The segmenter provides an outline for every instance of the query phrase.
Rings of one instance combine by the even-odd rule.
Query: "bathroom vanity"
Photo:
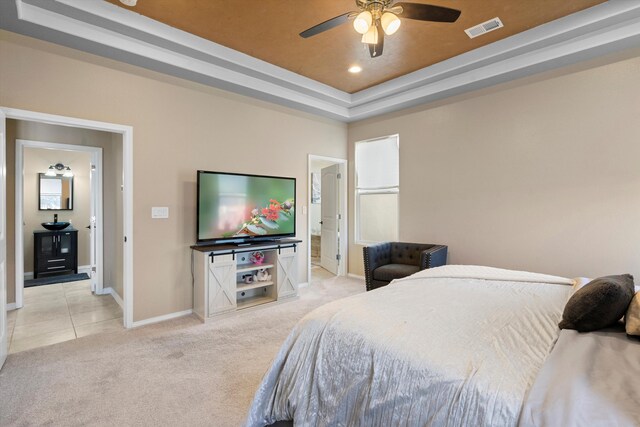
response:
[[[63,274],[77,274],[78,270],[77,251],[77,239],[78,231],[70,226],[62,230],[57,231],[43,230],[38,230],[34,231],[34,278],[44,277]]]

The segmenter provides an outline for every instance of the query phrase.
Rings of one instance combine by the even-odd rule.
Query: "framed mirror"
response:
[[[73,177],[66,177],[61,175],[53,176],[47,176],[43,173],[39,173],[39,210],[73,210]]]

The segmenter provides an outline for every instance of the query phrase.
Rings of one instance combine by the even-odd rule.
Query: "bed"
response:
[[[581,387],[586,384],[601,382],[602,372],[595,378],[584,371],[604,362],[608,369],[619,369],[621,363],[635,375],[640,375],[640,351],[638,342],[619,333],[615,343],[602,344],[599,339],[611,339],[607,332],[594,335],[559,330],[557,326],[565,304],[572,293],[573,280],[555,276],[474,266],[446,266],[420,272],[372,292],[339,300],[314,310],[302,319],[287,338],[257,391],[246,422],[246,426],[263,426],[284,420],[293,420],[295,425],[332,426],[451,426],[582,425],[571,420],[584,419],[586,405],[571,403],[574,398],[600,401],[597,396],[619,386],[609,383],[590,396]],[[616,403],[602,402],[594,411],[621,412],[602,418],[622,426],[640,424],[638,386],[627,380],[621,393],[617,387]],[[611,360],[611,346],[625,349],[624,361]],[[585,349],[577,356],[572,348],[577,342]],[[573,386],[558,387],[562,381],[572,382]],[[559,418],[568,422],[554,425]]]

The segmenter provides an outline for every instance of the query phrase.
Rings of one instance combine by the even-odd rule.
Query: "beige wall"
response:
[[[122,290],[122,231],[109,225],[114,224],[122,224],[122,195],[119,189],[122,178],[122,143],[121,136],[105,132],[17,120],[7,120],[7,262],[7,299],[9,303],[15,302],[15,236],[14,232],[15,194],[15,139],[21,139],[54,143],[100,147],[103,152],[103,214],[105,223],[103,244],[104,264],[104,286]],[[77,223],[79,246],[89,247],[89,232],[81,223]],[[25,245],[32,239],[28,234],[32,231],[26,230]],[[29,264],[25,263],[25,271],[30,271]],[[61,211],[59,216],[62,220],[65,214]],[[79,258],[79,265],[86,265],[81,263]]]
[[[24,271],[34,273],[33,254],[34,245],[33,230],[43,230],[42,222],[53,221],[54,214],[58,214],[58,220],[71,222],[72,226],[78,230],[78,266],[85,266],[90,264],[90,239],[89,230],[83,228],[89,224],[90,212],[90,174],[91,154],[86,152],[76,152],[25,147],[24,152],[24,165],[23,186],[24,190],[23,215]],[[47,171],[49,164],[61,163],[71,168],[74,173],[73,182],[73,210],[51,211],[38,209],[38,184],[39,174]]]
[[[640,57],[567,74],[551,74],[451,100],[432,106],[349,125],[349,169],[353,171],[354,142],[395,133],[400,134],[400,240],[447,244],[450,250],[450,263],[483,265],[536,271],[567,276],[593,276],[628,272],[640,277],[640,166],[640,77]],[[353,237],[350,243],[350,273],[362,274],[362,247],[354,244]],[[351,171],[349,192],[353,195],[353,175]]]
[[[346,156],[347,125],[149,71],[7,32],[0,32],[0,105],[17,108],[133,126],[134,198],[134,321],[192,308],[192,296],[189,247],[195,240],[196,169],[202,169],[297,177],[297,201],[307,201],[307,157],[309,153],[341,158]],[[298,268],[300,281],[307,281],[307,244],[300,246]],[[151,206],[169,206],[169,219],[151,219]],[[306,239],[307,221],[297,209],[297,237]]]

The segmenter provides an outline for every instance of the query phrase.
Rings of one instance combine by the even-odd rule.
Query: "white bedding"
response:
[[[552,427],[556,426],[571,427],[634,427],[640,424],[640,339],[625,335],[623,325],[589,333],[582,333],[572,330],[562,330],[554,348],[538,375],[529,393],[521,414],[520,427]]]
[[[572,289],[570,279],[530,273],[471,266],[446,266],[423,271],[374,291],[343,299],[320,307],[303,318],[287,338],[256,394],[247,421],[247,426],[264,426],[279,420],[295,420],[296,425],[339,426],[403,425],[408,426],[516,426],[525,396],[558,336],[557,324]]]

